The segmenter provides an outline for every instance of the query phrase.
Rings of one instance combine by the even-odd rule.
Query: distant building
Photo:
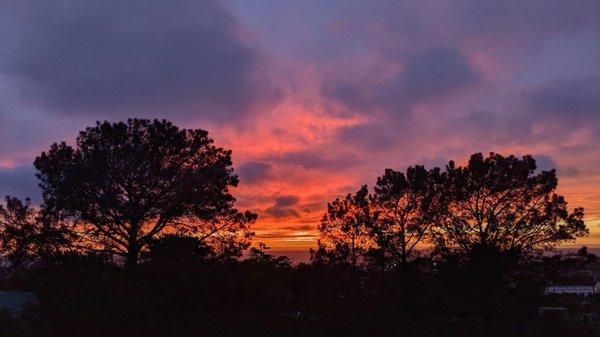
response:
[[[600,282],[598,282],[594,285],[577,285],[573,286],[557,285],[550,286],[545,289],[546,294],[573,294],[582,295],[586,296],[594,294],[600,294]]]
[[[549,318],[556,319],[565,320],[568,318],[569,314],[568,309],[564,307],[538,307],[538,317],[541,318]]]
[[[5,310],[14,314],[20,314],[24,310],[27,305],[33,305],[37,303],[37,299],[34,294],[29,292],[19,291],[0,291],[0,310]]]

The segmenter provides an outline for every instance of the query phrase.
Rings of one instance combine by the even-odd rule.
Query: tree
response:
[[[374,192],[370,199],[369,207],[377,220],[368,224],[370,234],[382,249],[382,253],[389,255],[395,263],[404,266],[413,257],[415,248],[423,240],[432,224],[434,218],[432,214],[435,210],[433,206],[436,195],[435,186],[440,176],[439,169],[428,171],[422,166],[412,166],[407,169],[406,173],[386,168],[384,175],[378,177]]]
[[[6,197],[6,205],[0,205],[0,245],[3,254],[11,264],[13,268],[19,268],[37,260],[38,259],[53,256],[60,253],[69,247],[70,243],[73,239],[73,235],[64,224],[58,221],[56,217],[38,211],[31,207],[30,199],[21,200],[13,197]]]
[[[168,234],[152,240],[148,245],[148,252],[143,253],[144,261],[148,260],[152,265],[167,265],[188,267],[190,265],[202,263],[217,258],[210,247],[207,247],[203,241],[196,237],[183,235]]]
[[[583,258],[589,262],[592,262],[596,260],[597,258],[598,257],[594,254],[589,252],[587,246],[583,246],[577,251],[576,255],[582,258]]]
[[[268,253],[269,248],[266,244],[258,242],[258,247],[252,247],[249,251],[248,257],[245,262],[252,264],[270,266],[276,268],[290,268],[292,265],[292,261],[286,256],[279,256],[277,257],[273,255]]]
[[[37,169],[44,198],[43,209],[57,212],[79,230],[83,246],[88,249],[106,251],[126,257],[126,267],[132,267],[137,264],[139,255],[154,238],[165,232],[193,234],[216,250],[238,255],[248,246],[251,235],[248,225],[255,220],[256,215],[250,212],[240,212],[234,208],[235,199],[228,190],[238,184],[238,177],[233,173],[231,151],[215,146],[205,130],[197,129],[180,129],[166,120],[130,119],[126,122],[99,122],[79,133],[75,149],[64,142],[52,144],[49,150],[36,158],[34,164]]]
[[[318,228],[319,232],[318,251],[311,251],[313,261],[326,260],[330,263],[345,264],[351,266],[354,270],[358,267],[364,255],[372,244],[372,242],[368,235],[367,227],[367,223],[371,221],[369,207],[367,186],[365,184],[353,197],[350,193],[343,199],[336,198],[335,200],[327,205],[327,211],[324,215]]]
[[[576,208],[569,214],[564,197],[555,193],[558,183],[555,170],[537,172],[535,161],[529,154],[520,159],[512,155],[507,157],[492,153],[485,159],[481,153],[472,155],[466,167],[456,167],[452,161],[448,164],[443,176],[441,203],[436,221],[436,225],[432,227],[432,238],[440,252],[447,253],[454,252],[472,254],[489,251],[521,253],[537,249],[551,248],[564,241],[586,235],[588,231],[583,220],[583,208]]]

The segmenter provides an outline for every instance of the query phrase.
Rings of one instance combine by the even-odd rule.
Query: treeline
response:
[[[235,199],[228,190],[238,185],[238,177],[232,172],[231,151],[216,147],[205,130],[180,129],[168,121],[132,119],[125,122],[113,123],[103,122],[80,132],[73,148],[64,142],[52,144],[49,150],[42,152],[34,161],[44,200],[39,209],[32,209],[29,200],[23,201],[8,197],[6,206],[1,209],[5,254],[13,264],[20,265],[35,262],[31,257],[68,252],[92,252],[114,257],[131,270],[138,264],[140,255],[157,239],[165,234],[195,237],[212,250],[211,254],[227,257],[238,257],[249,247],[252,234],[248,226],[256,219],[256,214],[248,211],[240,212],[234,206]]]
[[[102,122],[79,133],[74,146],[56,142],[34,161],[43,194],[41,207],[32,207],[30,201],[8,197],[0,209],[0,242],[4,264],[0,287],[35,292],[40,302],[17,317],[0,313],[0,336],[479,336],[593,336],[598,330],[575,327],[560,321],[542,322],[536,318],[536,306],[553,303],[543,295],[543,286],[562,277],[562,270],[584,267],[597,262],[591,257],[574,261],[540,252],[588,233],[580,207],[568,212],[566,200],[556,193],[556,171],[539,171],[532,156],[473,155],[464,167],[450,162],[444,169],[413,166],[404,171],[386,170],[369,193],[368,187],[329,203],[320,226],[318,248],[311,251],[311,262],[294,266],[288,258],[272,256],[264,243],[251,248],[253,212],[237,210],[230,189],[238,184],[231,160],[231,151],[215,146],[207,131],[180,129],[167,121],[134,119],[117,123]],[[600,309],[599,301],[592,297],[587,303]]]
[[[379,266],[382,271],[405,267],[413,261],[425,258],[437,258],[446,260],[477,259],[500,254],[521,257],[554,247],[560,243],[587,235],[588,230],[583,220],[583,208],[576,208],[570,213],[564,198],[556,193],[557,179],[555,170],[539,171],[533,158],[529,155],[520,158],[492,153],[485,157],[479,153],[471,156],[466,166],[457,166],[452,160],[443,171],[439,168],[428,170],[422,166],[412,166],[403,171],[388,169],[378,178],[371,194],[366,185],[353,195],[349,194],[330,203],[319,227],[320,237],[317,250],[312,251],[312,260],[316,263],[346,265],[355,268]]]

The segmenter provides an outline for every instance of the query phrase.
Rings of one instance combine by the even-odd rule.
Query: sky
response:
[[[241,181],[235,192],[238,208],[258,212],[254,242],[264,242],[275,251],[304,252],[315,245],[318,224],[328,201],[355,191],[363,184],[371,186],[386,168],[403,169],[410,165],[443,166],[450,160],[464,162],[473,152],[534,155],[541,169],[557,168],[560,191],[572,207],[584,206],[591,235],[576,244],[600,245],[600,1],[491,1],[400,1],[168,0],[159,1],[3,0],[0,4],[0,193],[41,200],[32,160],[55,141],[72,142],[78,131],[100,120],[120,121],[132,117],[169,119],[180,127],[206,129],[219,145],[233,150],[234,167]]]

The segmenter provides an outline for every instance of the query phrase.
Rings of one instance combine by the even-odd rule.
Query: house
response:
[[[538,317],[541,318],[549,318],[554,319],[565,320],[569,317],[569,313],[567,308],[563,307],[538,307]]]
[[[572,286],[560,285],[553,285],[545,288],[545,294],[573,294],[582,295],[586,296],[594,294],[600,294],[600,282],[598,282],[594,285],[576,285]]]
[[[25,309],[27,305],[33,305],[37,303],[37,299],[34,294],[29,292],[19,291],[0,291],[0,310],[5,310],[14,314],[19,314]]]

